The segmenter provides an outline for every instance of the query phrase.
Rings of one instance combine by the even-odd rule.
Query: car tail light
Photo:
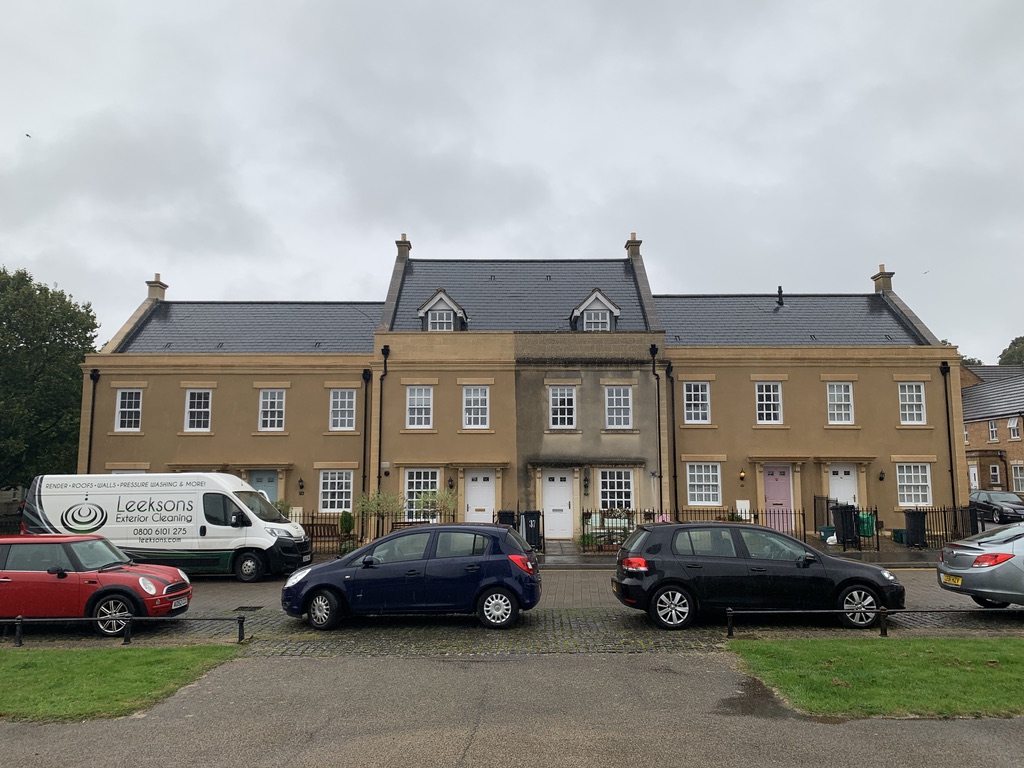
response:
[[[1008,553],[991,553],[978,556],[974,561],[971,567],[976,568],[983,568],[995,566],[1012,559],[1015,555]]]
[[[648,564],[645,558],[641,557],[627,557],[622,560],[622,568],[629,571],[646,572],[649,570]]]
[[[534,574],[535,572],[533,565],[529,558],[523,554],[510,554],[509,559],[516,565],[524,571],[530,574]]]

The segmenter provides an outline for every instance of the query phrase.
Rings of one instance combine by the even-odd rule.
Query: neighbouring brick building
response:
[[[877,509],[896,528],[901,509],[965,503],[968,488],[960,398],[960,364],[955,348],[941,344],[892,290],[892,273],[880,267],[869,293],[718,295],[653,295],[635,234],[627,241],[625,259],[452,260],[411,258],[411,243],[403,234],[384,302],[196,302],[168,300],[160,276],[149,282],[149,297],[102,351],[85,359],[80,472],[227,471],[300,508],[330,513],[350,509],[360,494],[380,489],[405,496],[412,512],[419,494],[448,487],[457,495],[459,520],[491,520],[499,509],[540,510],[548,539],[576,537],[583,512],[641,508],[653,517],[696,511],[744,515],[761,509],[803,518],[819,496]]]
[[[963,437],[971,489],[1024,491],[1024,444],[1020,435],[1024,427],[1024,366],[970,366],[970,378],[962,392],[964,427]]]

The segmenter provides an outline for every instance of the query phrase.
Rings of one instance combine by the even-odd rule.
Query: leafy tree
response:
[[[969,357],[962,357],[960,362],[964,365],[974,365],[979,366],[984,364],[979,358]]]
[[[62,291],[35,282],[26,270],[9,271],[0,266],[0,415],[0,488],[24,486],[37,474],[76,471],[82,389],[81,364],[86,354],[95,351],[97,321],[89,303],[79,304]]]
[[[999,365],[1024,365],[1024,336],[1019,336],[1012,341],[1003,351],[1000,355],[998,362]]]

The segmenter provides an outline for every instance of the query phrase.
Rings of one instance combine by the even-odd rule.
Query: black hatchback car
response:
[[[537,558],[531,546],[511,526],[490,524],[424,524],[389,534],[339,558],[296,571],[287,580],[282,590],[282,609],[292,617],[306,616],[312,628],[324,630],[336,627],[345,615],[475,613],[484,627],[505,628],[515,624],[521,611],[535,607],[541,596],[541,580]]]
[[[612,591],[625,606],[646,611],[655,625],[665,629],[683,629],[703,610],[841,610],[840,619],[845,627],[866,628],[876,624],[878,608],[903,609],[906,591],[893,574],[879,566],[846,560],[818,552],[792,537],[769,528],[737,523],[683,523],[642,525],[627,538],[618,553],[616,571],[612,579]]]

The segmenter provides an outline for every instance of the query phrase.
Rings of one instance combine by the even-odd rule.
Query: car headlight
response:
[[[178,568],[178,572],[181,578],[181,580],[185,582],[190,584],[190,580],[188,576],[185,572]]]
[[[269,527],[265,530],[272,536],[280,538],[296,538],[288,531],[284,529],[276,528],[269,528]]]
[[[889,581],[894,583],[898,583],[897,577],[888,570],[883,569],[881,572],[882,577]]]
[[[157,593],[157,589],[155,585],[149,578],[143,576],[139,578],[139,584],[142,589],[147,593],[151,595],[155,595]]]
[[[310,572],[310,568],[304,568],[293,572],[286,581],[285,584],[285,588],[290,588],[302,580]]]

